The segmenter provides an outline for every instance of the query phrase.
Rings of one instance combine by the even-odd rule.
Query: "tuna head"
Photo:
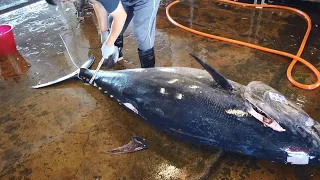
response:
[[[191,54],[200,64],[213,78],[223,89],[231,92],[235,92],[235,90],[241,94],[246,101],[246,106],[247,112],[260,121],[266,126],[271,128],[281,133],[275,133],[277,137],[276,139],[280,148],[286,148],[291,146],[295,149],[308,149],[308,151],[314,151],[320,158],[320,127],[319,123],[310,118],[308,114],[292,102],[288,100],[276,90],[261,82],[255,81],[251,82],[245,87],[241,87],[234,86],[237,84],[225,78],[203,61]]]
[[[265,119],[270,121],[276,121],[286,132],[284,133],[289,133],[292,138],[298,139],[302,139],[305,144],[300,144],[302,148],[315,149],[320,149],[320,124],[316,121],[311,118],[308,114],[295,104],[286,98],[280,93],[274,89],[267,85],[261,82],[255,81],[250,83],[249,83],[245,90],[244,94],[244,98],[248,100],[255,111],[262,115]]]

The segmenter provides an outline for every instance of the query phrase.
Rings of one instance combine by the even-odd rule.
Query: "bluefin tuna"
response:
[[[320,125],[298,106],[273,88],[259,81],[251,82],[246,86],[225,78],[203,61],[192,55],[201,65],[203,69],[183,67],[160,67],[141,69],[143,68],[120,70],[100,70],[94,78],[92,85],[102,92],[118,101],[120,105],[128,109],[139,116],[155,128],[186,141],[199,145],[231,152],[239,153],[272,161],[299,165],[314,164],[320,164]],[[72,77],[77,73],[77,77],[88,84],[95,71],[82,67],[70,76],[42,85],[37,85],[32,88],[41,88]],[[85,64],[91,64],[92,59]]]

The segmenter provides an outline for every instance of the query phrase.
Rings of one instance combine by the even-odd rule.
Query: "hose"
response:
[[[294,85],[302,89],[311,90],[319,87],[320,83],[320,74],[316,67],[315,67],[307,61],[300,57],[302,53],[310,33],[311,29],[311,19],[307,14],[300,10],[293,8],[284,6],[276,5],[268,5],[264,4],[262,5],[256,4],[252,4],[230,1],[232,0],[218,0],[218,1],[231,4],[236,5],[247,7],[262,8],[274,8],[287,10],[295,12],[302,16],[307,22],[308,26],[305,34],[300,46],[297,54],[295,55],[285,52],[248,43],[232,39],[227,38],[206,33],[195,30],[182,25],[177,22],[171,17],[169,12],[171,7],[172,7],[180,2],[178,0],[169,4],[166,9],[166,14],[170,22],[179,27],[185,30],[196,34],[202,36],[214,39],[231,43],[244,46],[263,51],[287,57],[293,58],[293,60],[290,64],[287,70],[287,77],[290,82]],[[292,76],[292,70],[297,61],[300,62],[306,66],[314,73],[317,78],[317,82],[313,84],[302,84],[296,81]]]

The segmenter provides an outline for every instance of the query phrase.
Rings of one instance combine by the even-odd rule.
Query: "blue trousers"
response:
[[[156,15],[159,7],[160,0],[121,0],[123,6],[127,14],[127,18],[123,28],[122,31],[119,36],[122,36],[132,19],[133,19],[133,27],[134,33],[138,46],[139,50],[145,51],[146,50],[153,48],[155,39],[155,37]],[[111,23],[112,25],[113,19],[110,15],[108,19],[109,23],[109,30],[111,27]]]

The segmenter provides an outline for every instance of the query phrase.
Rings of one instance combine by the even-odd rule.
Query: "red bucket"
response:
[[[7,56],[11,54],[17,52],[16,45],[13,32],[13,28],[11,25],[3,24],[4,25],[0,25],[0,56]]]

